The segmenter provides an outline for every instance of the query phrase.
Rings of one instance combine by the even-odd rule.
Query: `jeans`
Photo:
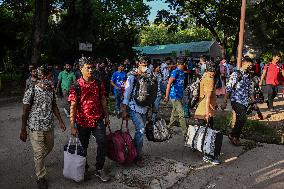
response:
[[[246,113],[247,107],[237,102],[232,101],[231,103],[232,107],[236,114],[236,118],[235,123],[232,129],[231,136],[234,137],[239,138],[241,134],[242,129],[246,122],[247,118],[247,117]]]
[[[116,92],[118,93],[115,93],[115,110],[117,114],[120,113],[120,109],[122,101],[122,96],[120,92]]]
[[[104,120],[101,120],[97,122],[97,126],[95,127],[82,127],[78,125],[77,124],[78,132],[78,137],[83,147],[87,150],[89,143],[90,136],[91,134],[96,138],[97,146],[96,166],[97,171],[98,170],[101,170],[103,167],[105,162],[106,150],[106,127],[103,121]]]
[[[43,178],[46,176],[46,169],[44,163],[44,158],[50,153],[53,148],[54,144],[54,132],[53,130],[51,131],[30,131],[29,136],[30,134],[30,139],[32,146],[34,154],[35,170],[36,175],[38,179]]]
[[[145,127],[146,121],[146,114],[141,114],[134,111],[130,109],[129,110],[129,115],[132,121],[135,126],[135,133],[134,140],[135,146],[139,157],[140,155],[141,157],[143,145],[143,140]]]
[[[269,109],[272,109],[273,107],[273,101],[274,99],[277,95],[278,91],[278,87],[270,84],[268,84],[267,87],[268,99],[267,104]]]
[[[186,134],[187,130],[186,122],[184,114],[183,106],[182,105],[182,101],[180,100],[171,100],[173,106],[170,120],[169,127],[170,128],[172,127],[174,122],[177,121],[179,121],[180,127],[181,127],[184,134]]]

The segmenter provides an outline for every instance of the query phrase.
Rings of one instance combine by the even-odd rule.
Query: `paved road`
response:
[[[183,138],[179,135],[175,135],[172,139],[167,142],[161,143],[152,143],[145,140],[145,157],[147,157],[147,165],[141,169],[133,165],[125,166],[120,166],[108,159],[105,168],[113,176],[112,181],[106,184],[99,182],[94,176],[87,182],[78,184],[63,178],[62,174],[63,160],[63,146],[67,143],[69,136],[70,128],[63,134],[57,127],[55,130],[55,148],[47,158],[46,163],[48,172],[49,188],[56,189],[64,188],[68,189],[77,188],[87,189],[92,188],[192,188],[214,188],[218,189],[239,188],[259,188],[284,189],[284,145],[272,145],[264,144],[245,153],[241,147],[234,147],[229,144],[227,138],[225,137],[222,150],[222,158],[223,164],[219,166],[212,166],[203,162],[201,153],[193,152],[189,149],[183,146]],[[7,103],[1,103],[0,108],[0,189],[17,189],[22,188],[27,189],[36,188],[33,159],[30,142],[24,143],[18,139],[20,127],[21,103],[17,100]],[[95,151],[95,140],[91,139],[88,157],[91,167],[91,173],[94,169]],[[112,127],[118,127],[121,121],[112,117]],[[130,123],[131,132],[133,135],[133,125]],[[64,123],[68,123],[67,117]],[[176,132],[181,132],[178,128]]]

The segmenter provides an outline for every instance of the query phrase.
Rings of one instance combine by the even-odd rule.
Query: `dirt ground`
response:
[[[58,124],[55,130],[55,145],[53,150],[46,159],[46,165],[48,173],[49,188],[56,189],[65,189],[80,188],[84,189],[95,188],[108,188],[112,189],[119,188],[153,188],[157,189],[166,188],[182,188],[205,189],[209,188],[224,189],[232,188],[233,189],[251,188],[268,189],[284,189],[284,145],[261,144],[249,151],[244,151],[242,147],[235,147],[230,144],[226,136],[224,136],[221,158],[222,164],[218,166],[213,166],[202,161],[202,154],[198,152],[193,152],[188,148],[184,147],[180,129],[176,128],[176,135],[167,142],[159,143],[148,142],[145,137],[144,148],[144,154],[146,158],[146,166],[143,168],[139,168],[134,165],[121,166],[107,159],[105,167],[106,171],[112,176],[112,180],[108,183],[101,183],[92,175],[91,180],[81,183],[76,183],[64,178],[62,174],[63,166],[63,147],[67,142],[70,136],[70,131],[67,118],[62,114],[67,127],[67,131],[63,133],[58,129]],[[37,187],[35,181],[33,157],[30,141],[24,143],[19,140],[19,133],[21,125],[21,98],[1,98],[0,103],[0,189],[31,189]],[[279,113],[272,114],[270,118],[263,121],[273,125],[282,125],[284,117],[284,101],[280,99],[276,104]],[[90,142],[90,148],[88,151],[88,159],[91,165],[91,174],[94,170],[95,160],[95,140],[92,138]],[[121,121],[114,117],[111,117],[111,127],[114,129],[120,126]],[[131,134],[134,134],[134,127],[130,121],[130,126]],[[261,105],[262,111],[267,115],[265,105]]]

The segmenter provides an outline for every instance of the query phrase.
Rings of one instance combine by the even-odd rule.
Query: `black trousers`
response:
[[[82,127],[77,125],[78,129],[78,136],[81,143],[83,147],[87,150],[89,143],[89,141],[91,134],[96,138],[97,146],[96,166],[97,171],[98,170],[101,170],[103,167],[105,162],[106,150],[106,127],[103,121],[103,120],[97,122],[97,126],[94,128],[86,127]]]
[[[246,122],[247,118],[246,112],[247,108],[247,107],[237,102],[232,101],[231,104],[233,110],[235,111],[236,115],[236,119],[235,124],[232,130],[231,135],[233,137],[239,138],[241,134],[242,129]]]
[[[277,95],[278,91],[278,87],[270,84],[269,83],[266,87],[267,89],[268,99],[267,104],[269,109],[272,109],[273,107],[273,101],[274,99]]]

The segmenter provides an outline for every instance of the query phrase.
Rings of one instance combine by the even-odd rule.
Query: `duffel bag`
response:
[[[209,128],[208,124],[205,126],[189,125],[186,138],[185,146],[187,146],[193,149],[193,150],[197,150],[205,154],[217,157],[220,155],[222,144],[223,138],[223,134],[220,132],[216,130]]]
[[[122,129],[123,125],[123,121],[122,120],[121,129],[114,132],[112,132],[110,127],[108,127],[110,132],[107,136],[107,156],[108,158],[121,164],[126,164],[130,163],[134,161],[137,155],[137,152],[135,147],[134,142],[130,134],[128,126],[128,121],[126,121],[126,129],[128,130],[124,131]]]
[[[152,121],[150,121],[146,124],[145,131],[146,136],[148,140],[149,141],[158,142],[162,142],[170,139],[171,138],[171,134],[168,128],[167,127],[166,123],[164,119],[160,119],[155,122],[155,124],[154,125]]]

